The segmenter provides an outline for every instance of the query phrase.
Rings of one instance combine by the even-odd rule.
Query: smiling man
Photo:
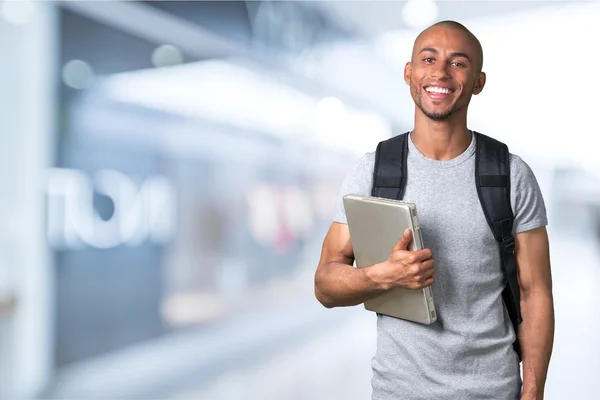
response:
[[[336,215],[324,241],[320,261],[315,274],[315,296],[327,308],[357,305],[394,287],[414,288],[432,287],[438,313],[438,320],[430,326],[377,314],[377,351],[373,359],[372,400],[460,399],[531,400],[542,399],[553,344],[554,317],[546,211],[543,198],[534,173],[520,157],[508,152],[504,144],[467,129],[467,112],[472,96],[481,93],[486,83],[481,44],[467,28],[455,21],[444,21],[429,27],[416,38],[410,63],[406,64],[404,75],[415,104],[414,130],[387,141],[387,156],[397,165],[406,165],[404,185],[395,197],[416,203],[426,250],[406,251],[411,238],[409,231],[400,239],[385,262],[361,269],[353,268],[354,256],[342,198],[347,194],[372,195],[377,188],[381,150],[365,154],[347,175],[339,192]],[[507,205],[511,217],[496,221],[483,206],[489,193],[503,193],[502,198],[491,196],[494,204]],[[508,171],[502,176],[481,176],[480,165],[486,154],[489,163]],[[485,152],[485,148],[506,149],[498,158]]]

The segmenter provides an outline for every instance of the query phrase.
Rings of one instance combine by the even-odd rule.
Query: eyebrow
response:
[[[455,52],[451,53],[452,58],[453,57],[463,57],[470,61],[471,61],[471,59],[468,54],[461,52]],[[437,49],[429,47],[428,47],[421,49],[422,50],[418,53],[426,52],[439,53]]]

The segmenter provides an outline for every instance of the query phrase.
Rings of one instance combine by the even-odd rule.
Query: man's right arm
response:
[[[327,308],[358,305],[376,296],[382,292],[397,287],[419,289],[433,284],[435,264],[430,250],[426,249],[415,251],[408,251],[408,246],[412,238],[411,231],[407,229],[391,250],[390,257],[385,261],[368,267],[358,268],[353,267],[354,258],[348,226],[341,223],[333,222],[325,238],[319,263],[315,276],[315,294],[318,300]]]
[[[348,226],[337,222],[333,222],[324,240],[320,260],[315,275],[315,294],[320,303],[327,308],[358,305],[388,289],[384,284],[378,283],[378,279],[374,276],[374,267],[358,268],[353,267],[354,258]]]

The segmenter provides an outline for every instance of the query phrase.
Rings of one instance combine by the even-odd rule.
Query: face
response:
[[[438,121],[448,120],[451,116],[461,113],[466,113],[472,95],[481,93],[485,82],[485,73],[478,71],[480,60],[477,44],[469,38],[466,33],[459,30],[446,27],[438,26],[425,31],[416,41],[411,62],[407,63],[404,75],[406,83],[410,86],[411,95],[418,108],[429,118]]]

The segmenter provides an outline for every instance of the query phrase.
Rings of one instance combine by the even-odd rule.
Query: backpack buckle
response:
[[[510,254],[514,254],[515,244],[514,236],[512,234],[513,220],[512,218],[508,218],[499,222],[499,228],[504,252]]]
[[[509,254],[514,254],[515,246],[515,242],[514,238],[511,234],[510,236],[504,238],[502,242],[504,252],[508,253]]]

